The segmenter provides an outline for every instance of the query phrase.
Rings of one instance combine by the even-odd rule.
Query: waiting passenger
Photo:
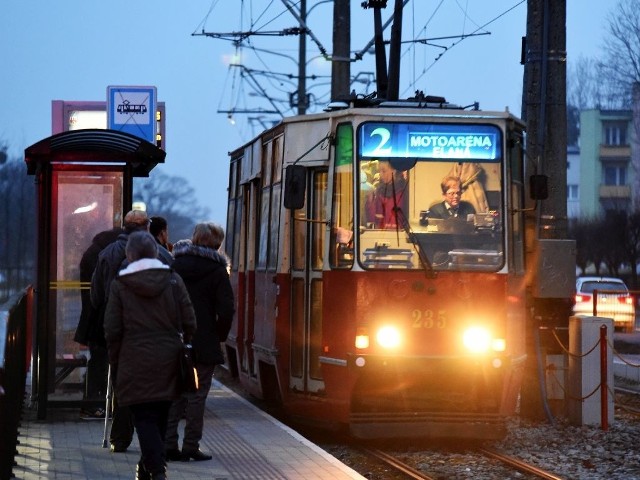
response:
[[[215,367],[225,362],[220,343],[225,341],[229,332],[235,311],[233,292],[228,273],[228,259],[220,249],[224,238],[224,230],[217,224],[206,222],[196,224],[191,240],[179,240],[174,246],[175,261],[172,268],[183,278],[195,310],[198,328],[192,340],[199,383],[197,392],[186,393],[174,401],[170,409],[165,440],[166,458],[172,461],[183,460],[207,461],[213,456],[200,450],[200,443],[203,433],[205,402],[211,386]],[[179,440],[178,426],[184,411],[186,419],[181,451],[178,444]]]
[[[461,200],[462,191],[460,178],[448,176],[442,180],[441,185],[443,201],[430,207],[427,213],[427,217],[440,219],[459,218],[466,220],[468,215],[476,213],[475,209],[471,203]]]
[[[108,362],[106,346],[99,310],[93,307],[89,289],[84,287],[81,291],[81,308],[80,319],[73,339],[80,344],[89,346],[90,356],[87,365],[85,380],[86,384],[84,400],[103,400],[106,394],[108,373]],[[106,247],[116,240],[123,231],[119,226],[99,233],[93,237],[92,244],[86,249],[81,258],[79,268],[81,282],[90,283],[98,260],[99,253]],[[102,407],[93,409],[82,408],[81,413],[83,419],[104,419],[105,411]],[[99,324],[101,328],[96,328]]]
[[[164,263],[171,266],[173,262],[173,257],[171,253],[174,245],[169,241],[168,224],[165,218],[160,216],[152,216],[150,219],[149,231],[156,240],[159,246],[158,250],[160,259],[161,257]]]
[[[182,345],[180,331],[188,343],[197,327],[195,313],[183,280],[158,259],[158,246],[152,235],[144,231],[137,231],[129,234],[126,245],[126,257],[129,263],[111,283],[105,314],[104,328],[111,369],[118,372],[114,386],[115,396],[122,406],[128,406],[133,414],[133,420],[139,441],[141,454],[136,470],[136,479],[166,480],[166,470],[164,444],[168,416],[172,401],[178,397],[178,358]]]

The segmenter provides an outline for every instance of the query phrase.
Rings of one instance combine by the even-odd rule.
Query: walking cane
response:
[[[108,374],[106,395],[105,416],[104,430],[103,439],[103,443],[102,447],[105,448],[108,446],[108,424],[110,415],[112,415],[112,396],[113,392],[112,383],[111,367],[109,364],[108,370]]]

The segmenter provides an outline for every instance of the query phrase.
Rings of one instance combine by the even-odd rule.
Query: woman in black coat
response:
[[[157,245],[155,239],[147,232],[134,232],[129,235],[126,246],[126,254],[129,265],[121,271],[111,285],[105,316],[104,328],[110,364],[116,380],[114,388],[120,405],[130,407],[141,450],[141,458],[137,467],[137,479],[166,479],[164,440],[169,409],[173,400],[179,396],[177,379],[178,357],[182,348],[181,331],[187,341],[192,337],[196,327],[195,314],[183,281],[157,258]]]
[[[202,435],[205,404],[211,385],[215,366],[224,363],[224,359],[220,343],[225,341],[229,332],[235,309],[233,293],[229,278],[227,257],[219,251],[224,237],[224,231],[219,225],[212,223],[200,223],[196,226],[191,240],[181,240],[175,243],[173,249],[174,259],[173,268],[183,278],[195,310],[198,328],[192,340],[199,383],[198,392],[183,394],[171,407],[165,441],[167,459],[187,461],[191,459],[198,461],[212,459],[211,455],[200,450],[199,445]],[[186,422],[181,452],[178,446],[178,424],[186,408]]]

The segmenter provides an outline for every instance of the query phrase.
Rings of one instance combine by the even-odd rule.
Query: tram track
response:
[[[491,459],[527,475],[527,478],[533,479],[554,480],[564,480],[564,477],[559,476],[516,458],[492,449],[484,448],[479,448],[470,452],[469,455],[477,454]],[[365,454],[373,457],[387,466],[413,480],[436,480],[443,478],[441,474],[431,473],[418,470],[406,462],[395,456],[377,449],[364,447],[360,450]]]
[[[528,474],[533,475],[537,478],[548,480],[563,480],[563,478],[554,474],[522,461],[512,456],[501,453],[495,450],[485,448],[481,448],[477,451],[489,457],[497,460],[514,468],[515,469]]]
[[[547,422],[535,422],[514,418],[509,425],[509,435],[504,441],[479,444],[475,443],[414,441],[406,442],[355,442],[347,436],[307,427],[289,421],[280,410],[265,407],[264,403],[250,396],[245,398],[288,425],[348,466],[370,480],[436,479],[473,478],[493,479],[516,478],[523,480],[532,480],[542,478],[602,478],[626,480],[638,477],[637,463],[640,459],[633,443],[640,429],[636,416],[630,410],[640,406],[640,398],[636,391],[616,387],[616,420],[606,432],[598,428],[573,426],[561,420],[552,425]],[[481,447],[488,447],[539,467],[540,472],[516,473],[516,468],[477,451]],[[364,451],[365,447],[377,448],[396,458],[395,465],[406,464],[401,470],[385,461]],[[228,381],[226,385],[242,394],[246,394],[237,382]],[[409,473],[407,467],[419,474]],[[529,472],[529,467],[523,467]]]
[[[631,389],[617,386],[615,389],[616,398],[615,407],[637,417],[640,417],[640,392],[636,389]]]
[[[415,469],[399,459],[377,449],[366,448],[362,448],[363,453],[376,458],[397,471],[404,474],[409,478],[416,480],[438,480],[434,477],[430,476]]]

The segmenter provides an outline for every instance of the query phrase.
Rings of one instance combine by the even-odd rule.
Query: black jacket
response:
[[[172,267],[184,280],[195,311],[198,327],[192,342],[197,363],[212,365],[225,363],[219,342],[225,341],[229,332],[235,311],[233,293],[228,274],[226,257],[215,249],[192,244],[190,240],[180,240],[174,245],[173,254],[175,259]]]
[[[84,284],[81,288],[81,302],[82,308],[79,321],[74,338],[74,341],[83,345],[87,345],[91,342],[96,342],[100,344],[104,344],[104,337],[102,331],[95,331],[94,326],[102,323],[98,318],[99,314],[99,310],[92,306],[89,285]],[[92,275],[97,263],[99,254],[103,249],[116,240],[119,234],[123,232],[122,228],[117,227],[110,230],[104,231],[96,234],[92,240],[92,243],[83,254],[79,266],[80,281],[84,283],[90,283],[92,279]]]
[[[173,400],[178,396],[177,381],[178,356],[183,344],[179,334],[181,326],[186,338],[192,336],[196,326],[195,315],[187,292],[182,279],[156,259],[143,259],[130,265],[129,269],[122,271],[111,284],[104,322],[104,328],[110,363],[116,373],[115,390],[120,405],[126,405],[157,401]]]
[[[118,236],[116,240],[109,245],[100,252],[95,270],[94,270],[91,281],[91,302],[94,308],[98,309],[97,322],[91,328],[94,337],[100,338],[104,344],[103,316],[108,300],[111,282],[117,277],[118,273],[122,268],[126,267],[128,263],[126,259],[126,247],[130,231],[125,231]],[[158,259],[166,264],[165,259],[158,255]]]

